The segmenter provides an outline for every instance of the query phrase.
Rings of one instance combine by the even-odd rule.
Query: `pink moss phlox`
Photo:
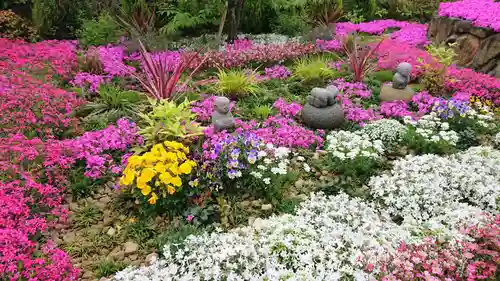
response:
[[[94,93],[98,92],[99,86],[104,83],[109,81],[111,77],[108,75],[99,75],[83,72],[79,72],[79,73],[75,75],[74,79],[70,82],[70,84],[76,87],[83,88],[88,88],[88,92],[90,93]]]
[[[487,100],[491,100],[495,105],[500,106],[500,80],[489,75],[476,72],[471,69],[466,68],[458,69],[454,67],[449,67],[447,73],[448,78],[445,84],[446,90],[453,92],[467,92],[474,96],[482,98]]]
[[[124,63],[125,55],[125,51],[124,47],[116,46],[100,46],[97,50],[101,61],[104,67],[104,72],[112,76],[126,76],[135,71],[135,67],[129,66]]]
[[[400,117],[411,116],[412,114],[413,113],[408,110],[408,104],[404,101],[398,100],[400,101],[386,102],[382,102],[380,105],[379,110],[381,114],[387,117]]]
[[[393,39],[388,40],[384,40],[377,51],[378,61],[378,69],[385,69],[393,71],[400,62],[408,62],[413,66],[411,76],[414,78],[421,75],[424,71],[418,66],[423,66],[424,64],[428,64],[434,67],[441,67],[441,65],[431,56],[426,51],[406,43],[399,42]]]
[[[290,118],[295,116],[301,111],[302,111],[303,106],[295,102],[287,103],[283,98],[279,98],[274,102],[273,107],[278,110],[280,115],[284,117],[290,117]]]
[[[417,106],[418,110],[418,116],[421,116],[429,112],[436,101],[440,100],[439,99],[431,95],[426,91],[421,91],[423,92],[418,93],[413,96],[411,101]]]
[[[440,3],[438,14],[440,16],[447,17],[460,18],[472,21],[473,24],[480,27],[488,27],[500,33],[500,3],[493,0],[460,0],[462,1],[446,2]]]
[[[370,90],[367,85],[362,82],[350,82],[346,81],[342,78],[338,78],[340,79],[333,80],[330,84],[335,86],[341,91],[343,96],[345,97],[352,98],[359,97],[357,98],[365,99],[370,98],[372,94]]]
[[[216,97],[217,96],[211,95],[203,95],[200,100],[195,101],[191,103],[191,111],[197,115],[197,120],[201,122],[206,122],[210,121],[212,113],[213,113],[214,109],[214,104]],[[230,111],[231,113],[236,103],[234,101],[230,103]]]
[[[265,68],[265,75],[270,78],[273,79],[285,79],[291,76],[291,73],[289,69],[285,66],[278,64],[277,65],[273,65],[275,66]]]

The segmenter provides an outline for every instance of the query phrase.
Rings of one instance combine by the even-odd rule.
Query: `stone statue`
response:
[[[402,62],[397,66],[395,75],[393,76],[393,80],[392,87],[396,89],[405,89],[408,85],[410,81],[410,74],[412,67],[409,63],[405,62]]]
[[[333,129],[341,126],[344,120],[344,114],[340,105],[336,103],[336,97],[340,91],[334,86],[330,86],[325,89],[323,88],[313,88],[307,99],[307,103],[302,110],[302,121],[308,126],[317,129]]]
[[[216,131],[221,131],[233,128],[235,124],[234,119],[230,111],[230,100],[226,97],[216,97],[214,104],[214,110],[211,120],[214,127]]]
[[[380,93],[380,101],[392,101],[399,100],[410,101],[415,93],[408,85],[411,79],[410,75],[412,67],[408,62],[403,62],[398,65],[396,69],[396,73],[394,74],[392,83],[382,85]]]

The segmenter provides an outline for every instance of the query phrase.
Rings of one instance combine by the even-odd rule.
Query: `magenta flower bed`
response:
[[[460,18],[472,21],[473,24],[480,27],[488,27],[500,33],[500,2],[496,2],[492,0],[461,0],[463,1],[449,2],[441,2],[438,12],[439,16]]]

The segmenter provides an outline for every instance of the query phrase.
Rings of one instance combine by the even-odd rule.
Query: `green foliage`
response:
[[[133,91],[123,91],[111,85],[104,85],[99,88],[99,96],[94,100],[83,105],[78,114],[85,116],[83,119],[84,122],[95,123],[95,120],[106,120],[106,124],[115,123],[119,118],[128,117],[133,119],[137,119],[139,112],[139,110],[142,106],[145,100],[144,96],[141,93]]]
[[[92,46],[105,45],[109,43],[116,43],[123,32],[120,27],[116,22],[113,17],[106,13],[101,14],[97,20],[92,19],[84,21],[82,27],[78,32],[79,43],[85,46]]]
[[[434,14],[437,10],[441,1],[442,0],[388,0],[385,4],[389,11],[390,16],[403,19],[414,19],[422,21],[426,21],[431,19]]]
[[[190,103],[187,99],[178,105],[171,101],[166,100],[154,101],[150,101],[153,107],[152,111],[146,114],[141,113],[140,116],[142,120],[140,124],[140,133],[143,137],[145,141],[145,146],[140,150],[147,149],[155,144],[160,143],[166,140],[176,140],[180,139],[184,140],[191,137],[196,136],[201,134],[202,129],[198,124],[194,123],[196,116],[190,109]]]
[[[442,95],[445,93],[446,71],[446,67],[434,67],[430,65],[424,65],[420,67],[424,69],[423,74],[421,77],[421,83],[428,92],[433,95]]]
[[[164,246],[169,245],[171,249],[175,249],[182,248],[182,244],[186,238],[190,235],[195,235],[200,233],[201,231],[196,225],[188,224],[181,224],[181,225],[169,227],[166,232],[159,234],[155,239],[156,249],[163,249]]]
[[[205,27],[211,27],[216,26],[220,23],[225,4],[226,1],[220,0],[169,0],[158,4],[158,14],[162,17],[161,20],[166,24],[160,28],[160,32],[167,35],[174,35],[186,29],[199,29]]]
[[[156,231],[154,223],[150,220],[138,220],[134,222],[130,223],[126,225],[125,230],[127,237],[131,239],[139,244],[145,244],[156,236]]]
[[[149,5],[147,0],[121,0],[121,3],[119,13],[117,17],[118,22],[133,38],[137,39],[141,39],[146,42],[150,41],[145,39],[151,39],[155,37],[156,33],[156,13],[154,9]]]
[[[317,56],[313,57],[311,56],[298,59],[293,66],[293,76],[305,82],[330,79],[336,76],[336,71],[328,66],[328,59],[324,56]]]
[[[128,266],[127,265],[120,261],[116,261],[108,259],[105,259],[100,261],[94,266],[94,270],[97,278],[107,277],[126,268]]]
[[[88,204],[83,207],[81,207],[74,212],[73,216],[73,224],[78,228],[87,228],[97,223],[100,219],[102,215],[102,211],[95,206],[93,205]]]
[[[34,41],[38,36],[36,31],[30,23],[10,10],[6,11],[2,10],[0,12],[0,37],[4,38],[15,39],[23,39],[29,41]]]
[[[217,75],[217,80],[214,86],[214,91],[220,94],[229,96],[234,98],[247,96],[249,94],[255,95],[259,89],[254,73],[247,73],[242,70],[224,70],[220,69]]]
[[[372,73],[372,78],[379,81],[383,83],[386,82],[391,82],[393,78],[393,74],[394,75],[392,71],[382,70],[381,71],[377,71]]]
[[[105,183],[106,179],[105,178],[101,178],[97,180],[93,180],[89,178],[84,175],[85,170],[84,165],[79,165],[78,167],[71,169],[69,177],[70,183],[69,189],[74,199],[86,198],[90,196],[95,193],[99,186],[101,186]]]
[[[287,35],[290,36],[294,36],[298,35],[302,33],[308,29],[308,25],[304,19],[303,16],[295,12],[282,12],[284,13],[279,13],[275,21],[272,26],[272,30],[274,33]]]
[[[428,141],[423,137],[417,133],[415,127],[409,127],[407,133],[402,138],[402,144],[406,146],[409,149],[420,155],[423,154],[436,154],[440,155],[453,153],[456,150],[454,146],[448,142],[444,141],[434,142]]]
[[[254,115],[259,119],[264,120],[268,118],[271,114],[273,110],[273,108],[269,105],[260,105],[256,107],[253,110]]]
[[[329,25],[327,24],[337,21],[341,17],[344,3],[343,0],[274,0],[274,7],[275,7],[281,10],[298,10],[304,12],[307,20],[314,24],[318,24]]]
[[[427,47],[427,52],[439,62],[447,67],[456,62],[456,59],[457,55],[453,48],[456,44],[457,43],[452,43],[454,44],[449,44],[448,46],[444,45],[436,45],[432,44]]]

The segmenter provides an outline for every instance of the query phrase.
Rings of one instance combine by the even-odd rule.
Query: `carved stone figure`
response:
[[[396,69],[396,73],[394,74],[392,83],[386,84],[381,87],[380,96],[380,101],[392,101],[399,100],[410,101],[415,93],[408,85],[411,79],[410,75],[412,67],[408,62],[403,62],[398,65]]]
[[[230,111],[230,100],[226,97],[216,97],[214,104],[214,110],[211,120],[214,127],[216,131],[221,131],[230,129],[234,127],[235,123],[234,119]]]
[[[395,75],[393,76],[393,80],[392,87],[396,89],[405,89],[408,85],[410,81],[410,75],[412,67],[409,63],[405,62],[402,62],[397,66]]]
[[[333,129],[341,126],[344,120],[344,114],[340,105],[336,103],[335,97],[340,92],[335,86],[330,86],[325,89],[323,88],[313,88],[307,99],[307,103],[302,110],[302,121],[308,126],[317,129]]]

